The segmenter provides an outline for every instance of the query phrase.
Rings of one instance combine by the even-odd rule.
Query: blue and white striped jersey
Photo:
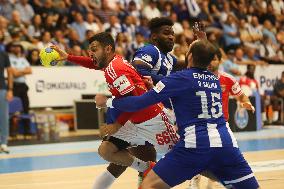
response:
[[[177,62],[177,60],[174,56],[169,53],[165,54],[158,49],[157,47],[152,44],[147,44],[149,45],[146,45],[137,50],[134,55],[133,61],[138,60],[139,60],[145,63],[150,66],[151,70],[151,73],[157,75],[165,76],[169,75],[172,71],[174,66]]]
[[[151,90],[141,96],[135,97],[128,97],[114,100],[112,105],[116,108],[127,111],[133,111],[164,100],[168,98],[171,98],[178,128],[181,139],[176,145],[181,147],[192,148],[226,147],[237,147],[236,141],[231,131],[227,125],[223,115],[221,94],[222,92],[218,78],[212,73],[206,70],[195,68],[192,68],[174,73],[163,79]]]

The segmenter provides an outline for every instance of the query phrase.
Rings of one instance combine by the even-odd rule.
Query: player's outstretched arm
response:
[[[236,97],[237,101],[241,103],[241,107],[242,107],[253,112],[253,113],[255,112],[255,108],[254,107],[251,103],[248,97],[243,93],[244,94],[239,95],[241,96]]]
[[[49,46],[60,54],[60,58],[59,61],[68,61],[87,68],[92,69],[97,69],[97,67],[94,63],[92,59],[90,57],[82,56],[77,56],[71,55],[66,52],[58,47],[58,46],[55,45]]]

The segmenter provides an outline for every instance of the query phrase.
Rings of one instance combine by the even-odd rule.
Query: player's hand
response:
[[[106,107],[106,103],[108,98],[107,96],[101,94],[97,94],[95,97],[95,101],[96,105],[98,108],[102,108]]]
[[[197,39],[207,39],[207,38],[206,34],[204,30],[204,25],[200,22],[195,22],[194,26],[192,27],[194,35],[194,38]]]
[[[68,55],[68,53],[61,49],[57,46],[55,45],[51,45],[50,48],[51,48],[58,52],[60,56],[60,59],[57,61],[62,61],[67,59]]]
[[[152,89],[154,86],[153,81],[151,77],[152,76],[143,76],[143,80],[148,90],[149,88],[149,90]]]
[[[249,102],[244,102],[246,103],[241,103],[241,107],[251,111],[254,113],[255,111],[255,107]]]
[[[8,90],[6,94],[6,100],[9,102],[13,100],[13,91],[12,90]]]
[[[110,124],[102,125],[100,128],[100,132],[101,136],[112,135],[116,133],[122,126],[121,124],[117,123],[112,123],[114,124]]]

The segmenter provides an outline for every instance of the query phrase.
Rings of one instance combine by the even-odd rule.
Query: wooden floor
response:
[[[91,189],[95,177],[101,173],[105,169],[106,165],[100,165],[98,166],[93,166],[73,168],[57,169],[48,170],[6,174],[0,175],[0,189]],[[284,167],[283,163],[278,165],[273,163],[274,160],[284,161],[284,150],[273,150],[269,151],[250,152],[244,154],[251,165],[261,162],[271,161],[272,163],[266,164],[262,170],[254,172],[260,184],[262,189],[284,189]],[[132,189],[136,188],[137,173],[132,169],[128,169],[115,183],[111,188],[114,189]],[[207,183],[207,179],[202,178],[200,186],[200,189],[206,189]],[[185,183],[174,188],[178,189],[186,189],[189,183]],[[223,188],[216,183],[213,188],[219,189]]]

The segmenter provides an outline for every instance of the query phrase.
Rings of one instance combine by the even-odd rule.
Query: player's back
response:
[[[130,94],[134,96],[139,96],[147,92],[147,88],[141,77],[134,67],[125,60],[120,56],[116,55],[110,63],[107,68],[104,69],[105,76],[109,89],[113,96],[117,98]],[[134,113],[130,120],[134,123],[140,123],[149,120],[157,115],[161,112],[161,108],[157,105],[153,105]]]
[[[173,82],[170,84],[180,86],[179,92],[177,93],[173,90],[174,95],[171,98],[173,103],[179,131],[182,140],[182,142],[178,144],[190,148],[200,148],[230,146],[236,145],[234,139],[232,139],[227,127],[226,126],[226,122],[223,115],[222,106],[221,88],[217,77],[209,71],[196,68],[190,68],[169,76]]]
[[[147,44],[149,45],[146,45],[137,50],[134,55],[133,61],[137,60],[141,61],[145,63],[151,67],[151,71],[153,74],[165,76],[169,75],[172,71],[174,66],[177,62],[177,60],[174,56],[169,53],[165,54],[159,50],[156,46],[152,44]]]

